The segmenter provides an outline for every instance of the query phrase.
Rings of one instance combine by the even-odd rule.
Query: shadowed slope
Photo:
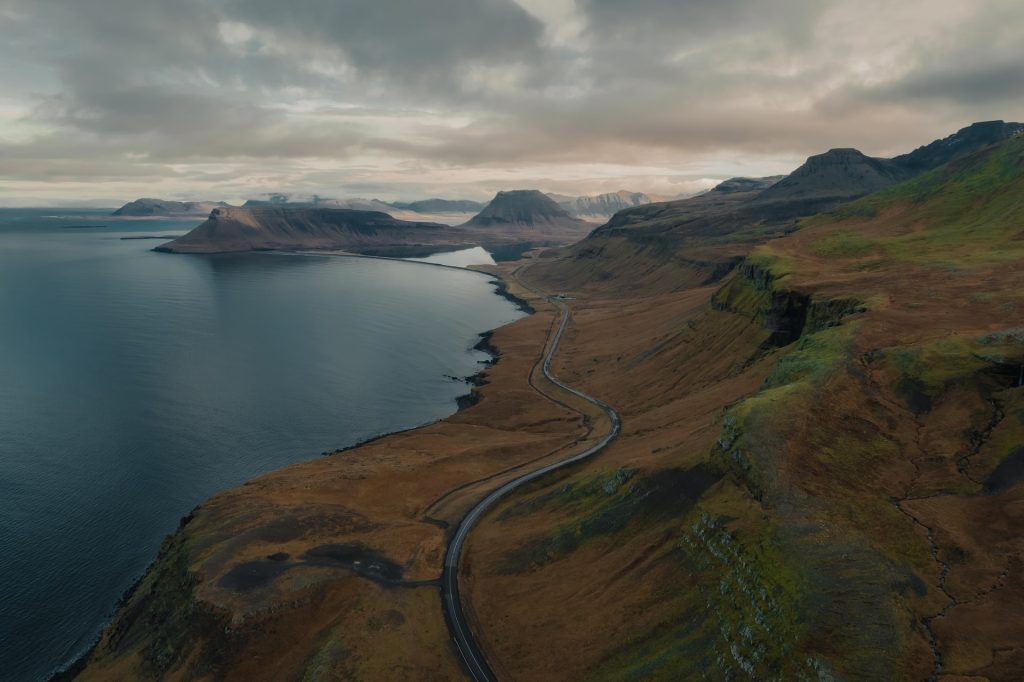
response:
[[[437,244],[471,244],[465,234],[447,226],[434,223],[420,223],[397,220],[384,213],[341,209],[254,207],[214,209],[208,220],[185,235],[161,246],[157,250],[178,253],[209,253],[263,250],[335,249],[354,250],[383,246]]]

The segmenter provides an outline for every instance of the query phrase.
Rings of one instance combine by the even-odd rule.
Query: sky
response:
[[[786,174],[810,155],[835,147],[856,147],[871,155],[891,156],[943,137],[976,120],[1024,120],[1024,2],[1013,0],[437,0],[0,0],[0,206],[55,205],[113,206],[138,197],[237,201],[272,193],[409,200],[434,196],[485,200],[501,189],[534,188],[568,194],[591,194],[622,189],[671,196],[695,192],[728,177]]]

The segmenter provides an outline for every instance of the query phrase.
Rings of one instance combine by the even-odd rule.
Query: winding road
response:
[[[475,640],[462,607],[459,592],[459,568],[463,547],[470,532],[487,511],[511,492],[547,474],[593,456],[605,449],[619,434],[621,427],[620,416],[611,406],[563,383],[550,373],[550,365],[565,330],[571,320],[571,312],[564,302],[556,298],[545,297],[561,310],[562,318],[543,359],[542,372],[549,381],[564,390],[597,407],[608,416],[612,425],[610,432],[594,445],[577,454],[534,470],[507,482],[490,493],[471,508],[457,528],[449,543],[445,558],[441,583],[443,605],[451,635],[463,663],[472,680],[479,682],[494,682],[496,678]]]

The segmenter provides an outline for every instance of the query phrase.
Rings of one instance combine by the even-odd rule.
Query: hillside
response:
[[[1024,123],[1005,122],[999,121],[978,122],[966,127],[947,137],[923,146],[907,154],[895,157],[892,161],[914,172],[925,172],[990,145],[1024,132]]]
[[[1024,663],[1024,624],[1012,609],[1024,598],[1024,539],[1019,532],[1024,499],[1024,333],[1017,322],[1024,307],[1024,138],[1016,138],[839,210],[801,223],[796,232],[758,248],[720,285],[643,298],[620,292],[614,299],[577,290],[575,348],[556,369],[582,389],[611,401],[625,416],[625,434],[602,460],[500,506],[474,545],[471,598],[496,667],[511,679],[670,680],[705,674],[712,679],[1017,679]],[[567,651],[585,652],[562,660],[557,675],[537,664]],[[642,335],[615,334],[613,329],[644,329]]]
[[[112,216],[137,217],[193,216],[206,216],[216,208],[228,207],[229,205],[223,202],[182,202],[148,198],[141,198],[126,204],[113,212]]]
[[[1013,133],[1021,124],[979,123],[916,151],[893,159],[874,159],[852,149],[836,149],[809,158],[806,163],[781,180],[764,179],[761,186],[746,192],[711,192],[691,199],[626,209],[572,248],[573,258],[550,266],[547,276],[562,289],[581,287],[605,288],[631,281],[633,286],[653,286],[657,291],[713,282],[729,271],[751,247],[791,231],[799,220],[917,176],[947,161],[961,158]],[[674,278],[661,276],[668,272],[676,273]]]
[[[826,210],[839,204],[891,186],[901,181],[912,177],[913,173],[894,161],[869,157],[854,149],[833,149],[825,153],[810,157],[803,165],[756,197],[750,204],[766,214],[788,217],[812,215],[822,210]]]
[[[258,206],[250,208],[220,208],[213,211],[207,220],[187,234],[157,248],[161,251],[177,253],[209,253],[263,250],[299,250],[310,249],[359,251],[378,247],[436,245],[466,245],[470,243],[464,233],[440,224],[402,221],[380,212],[325,208],[286,208],[267,206]]]

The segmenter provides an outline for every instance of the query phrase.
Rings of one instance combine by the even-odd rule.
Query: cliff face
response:
[[[249,208],[220,208],[213,210],[208,219],[186,235],[157,248],[161,251],[177,253],[210,253],[261,250],[287,250],[320,249],[355,250],[372,247],[403,245],[446,244],[468,244],[467,235],[445,225],[397,220],[386,213],[343,209],[315,208],[284,208],[268,206]]]

